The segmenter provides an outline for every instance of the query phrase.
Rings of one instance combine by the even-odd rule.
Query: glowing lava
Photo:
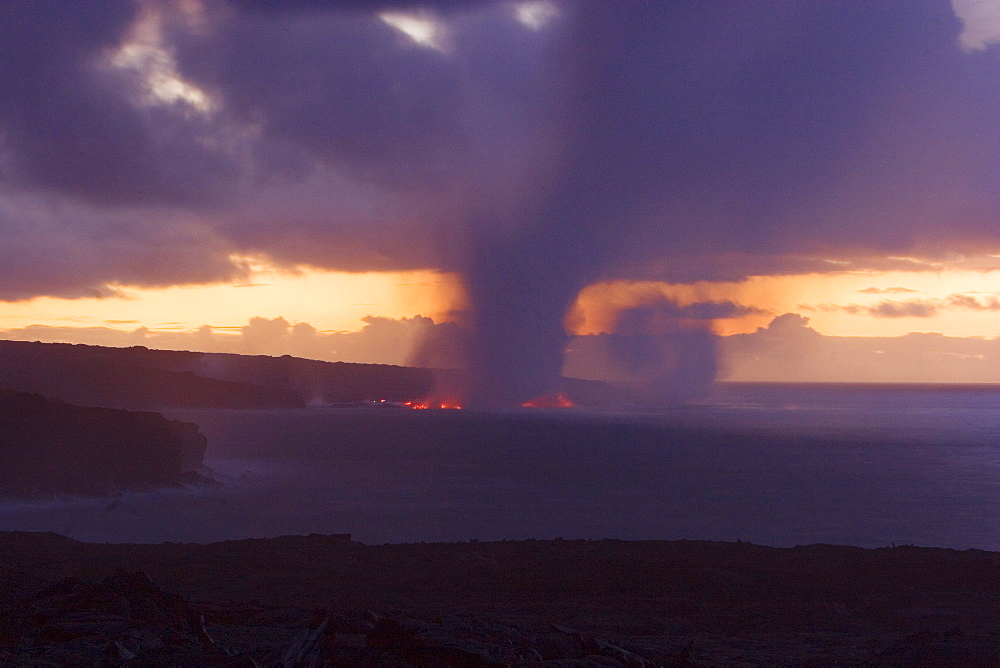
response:
[[[442,409],[455,410],[463,408],[457,401],[446,400],[444,401],[422,402],[404,402],[404,405],[412,409]]]
[[[522,407],[539,408],[566,408],[575,406],[573,403],[565,394],[561,393],[543,395],[522,403]]]

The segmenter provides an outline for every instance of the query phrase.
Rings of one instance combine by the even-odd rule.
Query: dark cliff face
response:
[[[192,477],[191,473],[201,465],[207,442],[197,425],[168,419],[157,413],[76,406],[32,394],[0,389],[0,495],[21,497],[57,494],[101,494],[125,490],[137,490],[176,485]]]

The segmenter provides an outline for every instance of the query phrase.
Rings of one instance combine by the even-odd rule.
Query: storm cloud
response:
[[[119,285],[160,285],[231,280],[246,273],[239,258],[256,254],[275,264],[359,271],[428,268],[463,272],[472,303],[474,390],[483,401],[513,401],[552,390],[568,340],[562,321],[579,290],[594,281],[619,277],[683,281],[912,263],[1000,250],[1000,145],[998,53],[990,16],[976,17],[963,2],[804,1],[548,2],[537,24],[524,20],[524,3],[419,1],[285,2],[160,2],[14,0],[0,4],[0,84],[5,92],[0,108],[0,299],[112,294]],[[386,12],[402,14],[410,23],[386,20]]]

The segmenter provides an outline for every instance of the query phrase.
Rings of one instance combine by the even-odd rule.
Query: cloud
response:
[[[286,354],[329,361],[423,366],[437,368],[453,368],[463,366],[464,362],[460,350],[461,341],[467,340],[467,334],[456,330],[458,326],[452,323],[435,323],[432,319],[421,316],[397,319],[369,316],[364,318],[364,325],[359,331],[345,332],[320,332],[308,323],[302,322],[293,325],[282,317],[270,318],[254,317],[240,331],[239,336],[226,336],[214,335],[217,351],[222,344],[228,352],[277,355]],[[198,333],[204,338],[205,331]],[[447,340],[453,345],[444,345]]]
[[[897,318],[910,317],[929,318],[938,315],[942,308],[942,300],[932,299],[916,299],[903,301],[891,300],[884,300],[871,305],[853,304],[842,305],[825,303],[814,306],[806,304],[801,304],[797,307],[803,310],[816,310],[828,312],[842,312],[854,315],[863,315],[884,318]]]
[[[806,337],[810,338],[819,334],[808,326],[809,318],[800,314],[792,313],[787,313],[776,317],[772,320],[766,328],[758,328],[757,333],[761,335],[765,335],[775,337]]]
[[[955,293],[939,299],[884,300],[872,305],[851,304],[844,305],[830,304],[822,304],[815,306],[804,304],[798,306],[804,310],[839,311],[857,315],[868,315],[881,318],[903,318],[908,317],[931,318],[949,310],[980,311],[1000,311],[1000,299],[995,295],[980,296],[974,293]],[[880,294],[894,291],[894,289],[874,291],[871,288],[857,291],[872,294]],[[908,292],[915,291],[903,289]]]
[[[959,39],[961,46],[968,51],[985,50],[988,46],[1000,43],[1000,4],[995,0],[951,0],[952,8],[958,18],[962,21],[963,27]]]
[[[280,261],[354,270],[423,267],[469,268],[463,254],[471,228],[489,253],[503,237],[514,255],[576,234],[566,281],[661,270],[689,279],[814,268],[836,270],[826,259],[854,259],[865,249],[893,256],[912,249],[918,239],[988,235],[998,202],[984,187],[997,134],[984,113],[997,94],[989,68],[955,50],[956,23],[934,3],[857,3],[848,11],[817,2],[763,2],[751,9],[725,3],[683,3],[675,9],[629,1],[613,11],[601,3],[311,2],[205,4],[197,21],[167,2],[122,2],[94,11],[87,3],[5,2],[6,49],[1,55],[10,101],[0,113],[10,177],[24,189],[55,192],[64,211],[83,200],[112,208],[141,204],[184,209],[237,250],[271,253]],[[411,47],[377,16],[386,11],[433,14],[454,42],[451,55]],[[138,99],[152,72],[172,82],[177,96],[153,105]],[[212,113],[192,114],[180,92],[195,89],[215,101]],[[112,61],[129,43],[147,56],[135,67],[116,67]],[[135,27],[157,16],[157,39],[138,40]],[[532,31],[517,17],[542,10],[549,23]],[[162,226],[174,226],[178,211],[145,211]],[[588,97],[570,95],[569,81],[588,87]],[[533,230],[532,216],[543,217],[550,231]],[[896,72],[889,87],[876,84],[884,71]],[[806,258],[802,250],[830,252]],[[663,40],[672,30],[686,37]]]
[[[902,301],[886,300],[864,309],[870,314],[876,317],[885,318],[917,317],[922,318],[929,318],[937,315],[939,311],[938,303],[927,300],[916,300]]]
[[[531,0],[516,3],[514,6],[515,15],[520,22],[526,26],[534,30],[540,30],[559,16],[559,10],[555,3],[542,0]]]
[[[620,308],[616,316],[613,332],[620,334],[649,334],[658,332],[675,330],[683,326],[704,326],[710,321],[718,319],[734,318],[750,314],[765,313],[760,309],[727,300],[694,302],[683,306],[676,301],[661,295],[650,299],[647,299],[636,305]]]
[[[179,212],[166,212],[139,207],[109,211],[89,203],[78,202],[71,206],[44,196],[20,193],[0,200],[0,300],[15,301],[42,295],[71,298],[100,296],[123,297],[122,285],[166,286],[181,283],[203,283],[245,279],[249,274],[248,265],[231,255],[233,248],[217,230]]]
[[[948,308],[952,308],[975,311],[1000,311],[1000,299],[995,295],[983,296],[983,297],[965,293],[950,294],[945,301]]]
[[[74,200],[108,205],[201,203],[220,199],[229,182],[240,174],[240,167],[218,142],[219,128],[199,116],[185,115],[183,106],[134,104],[138,86],[143,85],[132,69],[115,67],[109,58],[128,38],[130,28],[139,18],[138,3],[116,0],[106,3],[68,3],[14,0],[0,5],[0,21],[5,27],[4,45],[0,49],[0,85],[5,91],[5,103],[0,110],[0,124],[8,164],[7,177],[14,188],[44,189]]]
[[[844,382],[994,383],[1000,370],[1000,339],[946,337],[940,334],[916,333],[895,337],[860,337],[824,336],[808,327],[808,319],[796,314],[785,314],[773,320],[769,326],[751,334],[740,334],[719,339],[720,379],[729,381]]]
[[[304,14],[311,15],[341,11],[370,12],[381,10],[433,9],[439,11],[448,11],[466,9],[477,4],[483,4],[493,0],[337,0],[335,5],[326,0],[235,0],[232,4],[251,13],[266,15]]]
[[[864,294],[894,294],[913,293],[918,291],[913,289],[902,287],[891,287],[885,288],[869,287],[867,288],[857,290],[857,292]]]

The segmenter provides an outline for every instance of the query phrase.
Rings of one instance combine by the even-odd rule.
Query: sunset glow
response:
[[[321,331],[355,331],[363,325],[361,318],[371,315],[396,318],[424,315],[440,322],[451,320],[451,311],[462,307],[462,287],[455,276],[429,271],[389,273],[352,273],[323,271],[305,268],[293,273],[258,264],[246,283],[143,288],[116,286],[123,297],[70,299],[40,297],[22,302],[0,303],[0,329],[12,329],[35,325],[58,327],[99,327],[127,331],[142,327],[155,331],[192,331],[206,324],[219,329],[238,329],[255,316],[282,317],[291,322],[306,322]]]
[[[807,315],[814,329],[829,336],[897,336],[916,331],[934,331],[950,336],[1000,337],[1000,305],[995,301],[1000,292],[1000,272],[944,269],[938,271],[833,273],[778,276],[754,276],[740,282],[701,282],[681,285],[647,281],[617,281],[592,284],[581,292],[567,322],[568,330],[577,335],[614,332],[617,315],[624,309],[640,307],[666,298],[682,306],[712,302],[732,302],[736,307],[732,316],[709,320],[710,327],[720,336],[752,332],[770,322],[775,316],[791,312]]]

